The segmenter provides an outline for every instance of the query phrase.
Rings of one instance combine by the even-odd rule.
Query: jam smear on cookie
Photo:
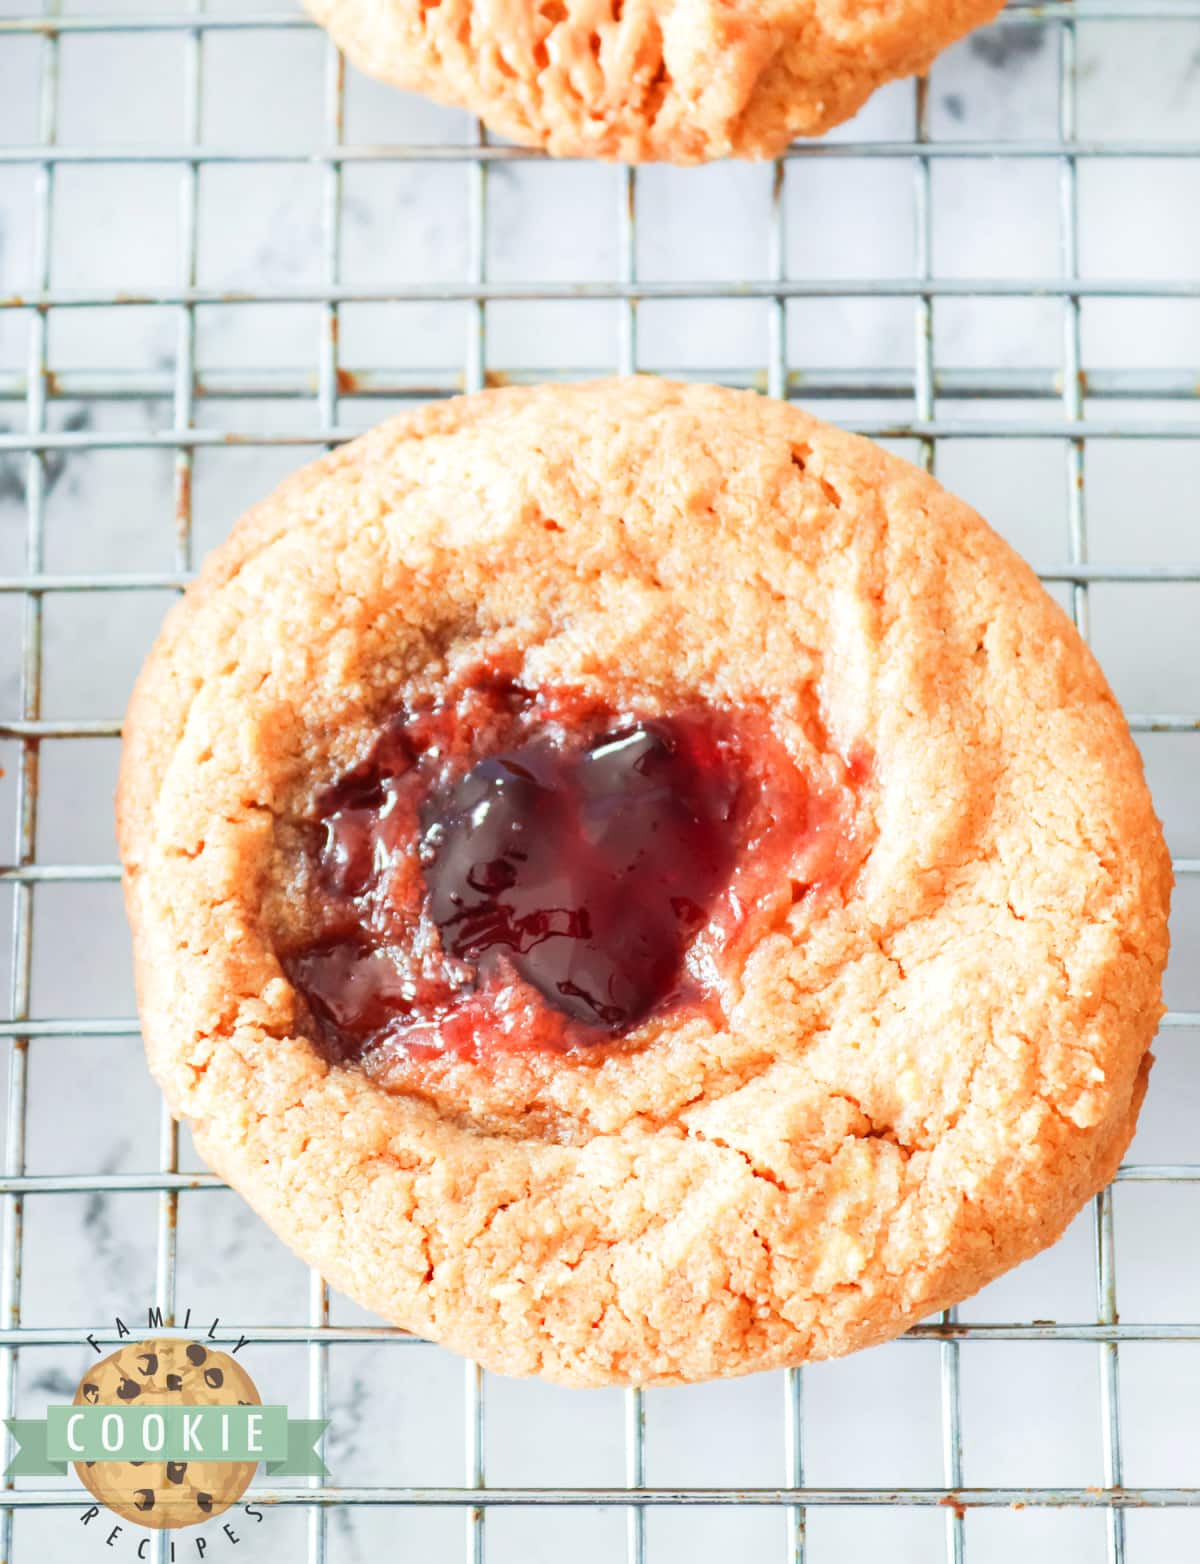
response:
[[[425,839],[431,858],[426,871],[430,913],[447,952],[486,974],[498,962],[506,962],[570,1018],[596,1026],[619,1029],[639,1021],[678,984],[685,947],[706,920],[713,900],[727,883],[735,859],[732,832],[739,785],[729,758],[703,723],[696,720],[662,719],[618,728],[573,753],[543,739],[478,762],[447,797],[436,799]]]
[[[530,691],[502,674],[482,670],[439,703],[397,715],[384,727],[367,759],[317,800],[309,868],[319,938],[282,956],[287,975],[305,996],[333,1058],[370,1063],[380,1052],[477,1057],[494,1050],[568,1049],[610,1042],[669,1007],[704,1004],[715,960],[736,938],[753,908],[785,886],[790,902],[809,891],[818,877],[841,878],[846,837],[762,718],[695,707],[669,716],[620,713],[576,690]],[[809,879],[789,883],[786,866],[798,842],[823,832],[826,851],[808,854]]]

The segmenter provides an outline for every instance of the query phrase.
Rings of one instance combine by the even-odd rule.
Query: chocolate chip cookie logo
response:
[[[194,1342],[154,1338],[123,1348],[95,1365],[78,1387],[73,1405],[120,1407],[136,1402],[142,1407],[259,1406],[262,1400],[250,1376],[230,1356]],[[255,1474],[257,1461],[99,1459],[74,1462],[77,1476],[98,1500],[119,1516],[152,1528],[177,1528],[200,1523],[225,1511],[242,1496]],[[151,1422],[148,1445],[156,1439],[158,1424]],[[110,1423],[110,1441],[115,1437],[116,1427]]]
[[[19,1448],[5,1475],[61,1475],[71,1463],[78,1477],[99,1502],[122,1518],[152,1529],[173,1529],[203,1524],[241,1500],[262,1460],[270,1474],[326,1475],[315,1446],[327,1424],[325,1420],[292,1420],[283,1406],[264,1406],[252,1377],[232,1356],[190,1339],[151,1338],[127,1345],[89,1368],[69,1405],[49,1406],[45,1420],[6,1419]]]

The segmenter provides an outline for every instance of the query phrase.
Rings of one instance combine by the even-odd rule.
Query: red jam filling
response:
[[[441,704],[398,715],[385,727],[366,761],[324,793],[314,819],[312,877],[319,938],[283,956],[284,970],[304,995],[334,1057],[481,1055],[490,1049],[569,1048],[607,1042],[669,1008],[705,1003],[713,965],[763,894],[782,883],[789,901],[809,889],[786,878],[797,843],[824,823],[802,776],[762,719],[696,708],[665,718],[618,713],[574,691],[531,692],[502,677],[482,675]]]

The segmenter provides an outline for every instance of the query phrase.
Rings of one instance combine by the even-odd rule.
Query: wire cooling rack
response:
[[[891,1558],[1194,1558],[1200,1548],[1200,1424],[1196,1417],[1200,1292],[1186,1234],[1200,1163],[1188,1162],[1200,994],[1176,977],[1136,1156],[1053,1254],[875,1354],[728,1387],[590,1396],[488,1381],[473,1367],[354,1316],[313,1275],[297,1310],[298,1274],[156,1108],[157,1145],[108,1150],[86,1136],[82,1105],[109,1095],[151,1111],[131,1010],[108,824],[74,830],[79,815],[106,820],[121,693],[165,602],[239,509],[287,468],[403,403],[491,385],[653,368],[797,397],[907,452],[985,505],[1095,641],[1128,707],[1176,853],[1182,940],[1200,864],[1195,808],[1197,511],[1200,470],[1200,0],[1015,0],[1002,21],[937,64],[932,80],[888,88],[856,123],[765,168],[643,172],[557,164],[489,140],[477,124],[361,82],[300,15],[164,2],[152,11],[0,5],[0,242],[0,281],[0,607],[12,662],[0,732],[16,848],[0,878],[11,891],[7,1111],[0,1196],[0,1415],[33,1414],[77,1379],[89,1334],[106,1347],[148,1301],[181,1326],[199,1276],[218,1339],[292,1352],[291,1407],[331,1418],[325,1486],[256,1488],[275,1509],[250,1548],[260,1558],[461,1557],[517,1558],[841,1557],[869,1545]],[[80,1486],[5,1481],[0,1556],[83,1556],[104,1540],[79,1531]],[[240,1289],[188,1259],[227,1223],[242,1224]],[[1117,1318],[1116,1212],[1121,1210],[1135,1318]],[[122,144],[122,82],[151,109]],[[374,1379],[394,1373],[400,1410],[370,1403]],[[257,191],[267,191],[264,245],[238,249],[257,220]],[[365,1441],[383,1446],[367,1480],[354,1481]],[[112,654],[113,684],[89,684],[89,664]],[[93,1284],[89,1260],[105,1246],[112,1275]],[[441,1467],[418,1446],[456,1439]],[[453,1524],[406,1532],[415,1513]]]

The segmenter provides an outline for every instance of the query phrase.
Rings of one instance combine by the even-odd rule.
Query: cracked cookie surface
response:
[[[461,0],[416,4],[409,0],[303,0],[308,9],[356,64],[377,77],[472,111],[507,138],[563,156],[692,163],[730,156],[777,156],[796,135],[815,136],[852,116],[881,83],[926,71],[937,52],[998,13],[1003,0],[891,0],[885,5],[863,5],[857,0],[610,0],[495,0],[486,8]]]
[[[148,1058],[174,1112],[190,1121],[199,1150],[303,1257],[365,1306],[499,1370],[582,1384],[692,1380],[820,1358],[886,1339],[1048,1244],[1114,1171],[1133,1131],[1160,1009],[1171,869],[1134,744],[1093,657],[1025,564],[967,507],[909,464],[785,405],[744,393],[640,379],[459,398],[394,420],[298,473],[244,519],[172,613],[138,684],[127,723],[117,811]],[[613,1046],[400,1060],[386,1080],[330,1058],[280,956],[312,933],[304,838],[322,792],[363,762],[392,713],[428,702],[480,661],[512,667],[529,688],[572,688],[651,718],[696,705],[758,714],[817,790],[844,790],[852,756],[870,755],[849,802],[857,854],[848,872],[818,892],[773,900],[721,972],[717,1005],[651,1015]]]

